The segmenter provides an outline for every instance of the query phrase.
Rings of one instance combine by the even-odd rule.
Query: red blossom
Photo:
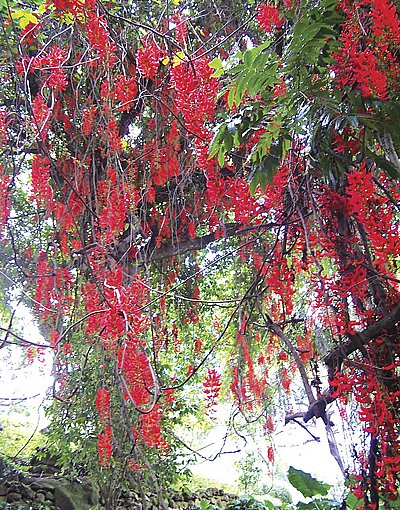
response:
[[[115,44],[111,41],[107,27],[107,22],[105,16],[98,16],[93,13],[91,13],[84,26],[89,43],[93,52],[95,52],[100,58],[100,62],[109,66],[112,67],[116,61],[116,57],[115,53],[116,49]]]
[[[31,165],[31,192],[30,199],[36,202],[38,208],[42,207],[46,207],[49,212],[54,209],[53,195],[53,191],[50,185],[50,160],[45,156],[35,155]]]
[[[116,98],[121,104],[118,109],[122,111],[130,110],[133,106],[133,102],[137,95],[138,91],[138,87],[134,76],[128,79],[124,75],[120,75],[115,78],[114,85],[114,93]]]
[[[9,195],[9,185],[11,181],[11,176],[5,175],[2,167],[0,163],[0,238],[1,240],[3,230],[9,216],[11,209],[11,203]]]
[[[94,105],[90,106],[90,107],[83,109],[82,113],[83,115],[82,129],[82,133],[86,136],[90,135],[92,131],[96,117],[97,109]]]
[[[165,56],[165,52],[159,48],[157,44],[151,41],[143,41],[143,47],[138,50],[136,55],[137,63],[137,67],[142,77],[147,78],[154,79],[155,77],[161,62]]]
[[[110,394],[108,390],[104,389],[98,389],[96,395],[96,406],[99,416],[99,421],[104,427],[110,424],[111,416],[110,398]]]
[[[8,118],[7,110],[2,108],[0,110],[0,149],[1,149],[7,144],[8,140],[8,128],[10,121]]]
[[[373,20],[373,25],[372,29],[374,36],[378,38],[381,37],[394,42],[400,46],[400,31],[399,18],[396,9],[396,7],[393,2],[385,0],[373,0],[373,7],[371,10],[370,16]]]
[[[209,60],[203,57],[195,60],[189,64],[183,62],[171,69],[171,88],[174,93],[174,102],[177,113],[183,116],[186,126],[192,133],[204,136],[204,123],[207,119],[211,119],[215,110],[215,99],[218,89],[218,83],[217,79],[212,77],[213,71],[209,66]]]
[[[47,140],[50,123],[50,119],[52,112],[41,94],[38,94],[34,99],[32,105],[33,122],[35,128],[36,136],[44,141]]]
[[[205,405],[208,415],[211,416],[214,411],[215,413],[215,407],[217,404],[217,400],[220,390],[221,386],[220,375],[215,369],[208,368],[203,384],[203,390],[205,397],[206,402]]]
[[[159,405],[157,403],[150,413],[140,415],[140,427],[138,428],[133,427],[134,435],[140,439],[145,444],[149,447],[153,447],[163,451],[168,451],[168,444],[162,434],[162,411]]]
[[[101,465],[105,468],[110,468],[112,456],[113,456],[112,439],[112,427],[108,425],[104,428],[104,432],[100,433],[98,436],[97,446],[98,452],[99,461]]]
[[[260,4],[257,9],[257,19],[259,23],[260,29],[267,32],[271,32],[282,27],[284,23],[284,19],[280,15],[279,10],[273,5],[269,3],[264,4]]]

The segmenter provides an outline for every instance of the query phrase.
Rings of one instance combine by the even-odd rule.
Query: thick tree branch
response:
[[[204,249],[210,244],[214,242],[232,237],[239,237],[254,231],[262,230],[268,230],[274,228],[281,227],[281,224],[275,222],[271,223],[264,223],[243,228],[240,228],[238,224],[234,223],[225,225],[224,234],[222,238],[213,233],[191,239],[179,240],[172,244],[163,244],[157,248],[153,238],[141,249],[139,249],[136,259],[138,265],[154,262],[170,258],[190,252]],[[135,247],[136,243],[131,233],[119,242],[115,248],[113,255],[116,260],[121,261],[126,257],[131,247]]]
[[[349,336],[349,340],[345,343],[337,347],[326,356],[324,361],[328,369],[328,375],[331,380],[333,378],[335,369],[340,366],[343,360],[348,356],[360,348],[368,344],[368,342],[382,334],[390,331],[400,319],[400,303],[388,314],[383,318],[377,321],[355,335]],[[285,423],[301,416],[305,422],[310,421],[313,417],[317,418],[321,417],[326,425],[330,425],[326,412],[326,407],[337,399],[332,394],[332,389],[328,388],[317,400],[310,401],[309,392],[306,387],[307,396],[310,404],[308,410],[303,413],[297,413],[286,416]],[[286,335],[278,335],[283,340]],[[304,375],[301,373],[304,384]],[[284,342],[289,346],[290,342]],[[297,357],[299,355],[295,350]],[[307,382],[308,382],[307,376],[305,375]]]
[[[335,369],[340,366],[343,360],[348,356],[360,348],[368,344],[368,342],[384,333],[388,333],[400,320],[400,303],[393,310],[384,317],[372,324],[362,331],[350,336],[348,341],[338,346],[325,357],[324,361],[328,369],[328,374],[330,379],[333,378]]]

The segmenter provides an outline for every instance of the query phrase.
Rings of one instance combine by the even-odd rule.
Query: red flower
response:
[[[111,417],[110,402],[110,396],[109,392],[105,389],[98,389],[96,396],[96,407],[99,414],[99,422],[105,426],[109,425]]]
[[[30,199],[36,202],[38,208],[45,206],[50,211],[54,209],[53,196],[53,190],[49,183],[50,179],[50,160],[45,156],[41,156],[37,154],[34,158],[31,165],[31,192]]]
[[[110,463],[112,456],[112,430],[111,426],[106,426],[104,433],[100,433],[98,436],[98,440],[97,444],[99,460],[100,464],[108,469],[110,467]]]
[[[277,8],[269,3],[265,4],[260,4],[258,7],[257,19],[259,23],[260,29],[267,32],[271,32],[275,29],[281,28],[284,22],[283,18],[280,17],[280,14]]]
[[[0,238],[1,236],[1,231],[3,226],[5,225],[11,209],[11,202],[9,199],[9,191],[8,186],[11,181],[11,177],[7,175],[3,175],[2,167],[0,164]]]
[[[135,76],[128,79],[125,76],[121,75],[115,78],[114,87],[114,92],[116,99],[122,103],[120,107],[119,106],[119,111],[123,111],[128,110],[132,108],[132,103],[136,97],[138,92],[138,89]]]
[[[158,70],[161,60],[164,58],[165,54],[155,43],[151,42],[145,42],[143,48],[139,49],[136,56],[137,60],[137,67],[142,76],[146,78],[154,79]]]
[[[203,383],[204,391],[206,402],[205,406],[209,415],[213,411],[214,411],[213,407],[217,404],[217,400],[219,393],[221,385],[220,376],[215,369],[208,368],[207,374]]]

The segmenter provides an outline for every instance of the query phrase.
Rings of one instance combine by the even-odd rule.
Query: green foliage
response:
[[[400,166],[392,156],[400,142],[398,104],[393,101],[381,101],[362,98],[359,91],[350,91],[345,94],[337,88],[330,70],[335,61],[333,55],[339,49],[338,28],[343,21],[343,15],[337,7],[337,0],[320,0],[316,2],[305,2],[301,11],[285,13],[291,22],[287,25],[279,43],[273,45],[269,39],[246,51],[240,51],[224,62],[219,58],[215,58],[210,65],[216,70],[216,75],[227,80],[227,103],[235,113],[221,122],[210,147],[210,156],[217,155],[219,164],[223,166],[226,156],[251,138],[252,134],[259,129],[266,130],[248,156],[247,161],[250,165],[249,178],[253,195],[258,185],[263,188],[272,183],[278,167],[283,162],[292,141],[303,143],[312,155],[311,166],[328,178],[342,174],[356,159],[358,155],[347,152],[337,154],[333,133],[341,135],[346,129],[365,129],[363,156],[371,159],[392,178],[400,178]],[[285,92],[275,95],[275,88],[280,83]],[[389,144],[383,143],[385,137],[389,139]]]
[[[22,416],[20,415],[14,414],[6,418],[1,418],[3,429],[0,433],[0,456],[9,459],[17,455],[19,459],[26,460],[30,459],[38,447],[41,447],[44,443],[44,436],[39,432],[35,430],[35,425]]]
[[[226,505],[226,510],[263,510],[271,508],[268,501],[265,505],[252,497],[242,497],[235,501]]]
[[[34,502],[30,502],[28,506],[28,504],[18,503],[4,503],[0,502],[0,510],[50,510],[50,506],[44,503]]]
[[[235,465],[239,472],[239,485],[242,491],[249,494],[250,489],[253,494],[259,493],[259,484],[262,474],[262,469],[260,465],[260,456],[253,452],[249,452],[243,456],[243,458],[237,461]]]
[[[292,497],[289,491],[286,487],[278,485],[274,485],[268,492],[268,496],[271,496],[279,500],[283,503],[292,503]]]
[[[296,469],[291,466],[288,472],[288,480],[297,490],[303,494],[303,496],[308,498],[317,495],[327,495],[330,488],[328,484],[320,482],[314,478],[309,474],[302,471]]]

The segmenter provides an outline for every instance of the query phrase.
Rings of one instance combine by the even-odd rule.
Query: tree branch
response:
[[[157,248],[155,244],[155,240],[151,239],[142,249],[139,249],[136,258],[137,266],[173,257],[193,251],[201,250],[205,248],[210,244],[214,242],[232,237],[239,237],[247,234],[251,232],[263,229],[267,230],[282,226],[281,224],[274,222],[272,223],[264,223],[243,228],[239,228],[239,225],[235,223],[225,225],[223,237],[219,237],[213,232],[204,236],[181,240],[171,244],[166,243]],[[137,245],[131,233],[120,241],[115,248],[112,255],[116,260],[121,261],[127,257],[129,249]]]
[[[336,368],[340,366],[343,360],[348,356],[360,348],[368,344],[368,342],[386,332],[389,332],[396,324],[400,319],[400,304],[398,304],[391,312],[381,319],[370,325],[364,330],[353,335],[348,335],[349,340],[346,342],[338,346],[325,357],[324,361],[328,369],[328,375],[330,379],[332,379]]]

